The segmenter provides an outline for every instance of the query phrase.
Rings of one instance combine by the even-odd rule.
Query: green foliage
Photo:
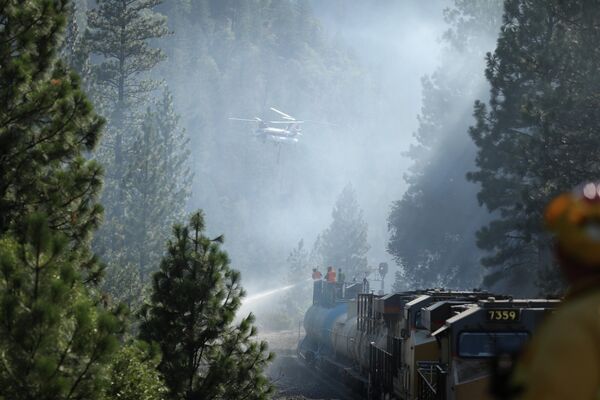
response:
[[[89,53],[99,61],[92,65],[91,91],[94,102],[101,112],[108,117],[109,123],[98,157],[106,168],[105,185],[101,202],[106,206],[105,221],[95,240],[95,248],[108,262],[126,264],[120,258],[126,250],[123,217],[131,210],[126,209],[127,194],[124,178],[130,166],[129,161],[135,145],[136,138],[135,133],[140,125],[140,113],[151,92],[158,87],[158,83],[147,76],[148,72],[165,57],[162,51],[149,45],[150,39],[159,38],[167,34],[166,19],[152,10],[160,1],[150,0],[138,0],[125,2],[113,0],[99,0],[96,8],[89,11],[87,17],[87,29],[85,41]]]
[[[597,179],[600,169],[595,154],[600,145],[597,129],[600,119],[598,93],[600,82],[598,41],[600,37],[600,8],[592,1],[529,1],[511,0],[506,2],[502,28],[496,51],[488,55],[486,75],[492,87],[489,106],[477,101],[474,111],[476,122],[469,132],[478,148],[477,170],[470,174],[470,179],[481,184],[478,200],[496,216],[492,222],[477,233],[478,246],[490,254],[483,261],[484,265],[494,268],[490,281],[507,281],[510,285],[531,291],[537,274],[545,276],[543,284],[549,282],[545,274],[553,268],[550,241],[542,226],[542,211],[552,197],[588,179]]]
[[[92,66],[91,86],[95,101],[109,118],[107,133],[99,157],[106,167],[107,173],[102,200],[106,210],[105,223],[96,237],[95,248],[108,264],[108,278],[104,287],[114,298],[136,308],[141,301],[143,289],[150,273],[159,263],[162,245],[166,240],[170,226],[183,215],[191,182],[191,174],[187,164],[189,156],[187,136],[178,124],[179,117],[173,110],[172,97],[166,89],[155,103],[151,103],[151,95],[159,86],[160,82],[149,77],[151,70],[166,57],[163,51],[150,45],[150,41],[167,35],[166,18],[153,10],[161,3],[155,0],[139,0],[128,2],[108,0],[98,2],[98,7],[88,12],[88,29],[85,42],[91,54],[98,56],[98,63]]]
[[[173,238],[169,241],[167,254],[162,260],[160,270],[153,275],[153,289],[150,302],[141,309],[140,339],[159,344],[163,357],[158,369],[162,372],[173,399],[264,399],[269,395],[271,388],[262,370],[273,356],[267,352],[267,343],[253,340],[256,330],[253,324],[254,318],[251,314],[234,325],[234,319],[244,292],[240,284],[240,274],[230,268],[227,254],[220,249],[221,237],[210,239],[204,235],[204,218],[202,212],[196,212],[187,226],[176,225],[173,229]]]
[[[393,204],[388,220],[390,235],[388,250],[403,270],[397,274],[398,286],[471,288],[480,284],[482,273],[479,263],[480,253],[475,245],[475,231],[489,218],[485,210],[478,208],[475,199],[477,187],[466,182],[465,175],[473,166],[475,149],[467,133],[472,99],[485,93],[484,77],[477,79],[483,66],[477,59],[482,59],[486,50],[492,46],[500,21],[502,1],[456,0],[451,8],[445,10],[445,18],[450,27],[444,36],[446,45],[443,54],[441,66],[430,76],[422,79],[423,100],[418,129],[414,135],[417,142],[407,154],[414,162],[405,179],[409,186],[402,198]]]
[[[187,162],[189,157],[188,142],[185,132],[178,127],[178,117],[174,112],[172,106],[172,96],[165,90],[163,96],[153,109],[148,109],[144,116],[141,131],[134,141],[126,174],[123,178],[127,194],[125,207],[128,211],[124,219],[124,239],[127,244],[128,250],[124,260],[136,265],[144,282],[152,267],[158,264],[162,253],[160,249],[167,239],[170,226],[183,217],[191,183],[191,176]]]
[[[107,278],[104,287],[114,297],[134,308],[140,304],[144,285],[152,272],[160,262],[162,245],[166,242],[170,226],[183,216],[191,184],[191,174],[188,163],[189,154],[187,134],[178,126],[179,116],[175,114],[172,104],[172,97],[166,89],[157,103],[146,111],[141,127],[132,146],[126,174],[123,178],[123,184],[127,195],[124,204],[127,213],[121,221],[123,242],[127,244],[126,250],[121,253],[116,262],[111,263],[107,270]]]
[[[157,369],[160,360],[144,342],[133,342],[123,346],[115,356],[109,372],[111,385],[106,393],[106,399],[133,400],[161,400],[166,398],[167,390],[161,377]]]
[[[118,345],[117,336],[123,329],[120,311],[108,312],[93,302],[83,284],[80,252],[69,248],[68,237],[51,229],[45,216],[33,213],[26,222],[26,228],[18,235],[5,235],[0,242],[0,380],[0,394],[10,400],[29,399],[70,399],[74,398],[99,399],[107,381],[106,366]]]
[[[333,266],[336,270],[341,267],[349,282],[355,277],[359,281],[363,274],[367,272],[367,259],[366,254],[369,249],[369,245],[367,241],[367,225],[363,218],[363,213],[359,206],[354,189],[349,183],[339,195],[332,212],[332,223],[320,236],[317,240],[319,251],[324,267]]]
[[[101,208],[95,201],[101,183],[101,168],[97,163],[85,159],[82,153],[92,150],[98,142],[103,122],[93,111],[91,106],[79,87],[79,79],[55,58],[65,23],[67,1],[9,1],[0,3],[1,26],[0,34],[0,134],[0,234],[24,225],[25,216],[35,210],[44,212],[48,216],[50,226],[76,242],[87,240],[90,230],[97,226]]]
[[[97,7],[89,12],[87,21],[88,27],[86,39],[90,52],[102,57],[100,62],[93,67],[96,83],[100,92],[101,99],[108,103],[110,115],[117,113],[115,124],[122,124],[121,118],[125,117],[128,108],[145,100],[146,95],[158,87],[158,82],[143,76],[166,57],[161,49],[150,47],[149,40],[162,37],[168,34],[165,17],[151,10],[162,2],[158,0],[135,0],[126,2],[118,0],[97,0]]]

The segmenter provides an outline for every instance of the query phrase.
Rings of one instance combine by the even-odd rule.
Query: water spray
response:
[[[242,301],[243,305],[247,305],[251,303],[269,296],[286,291],[302,284],[313,279],[308,279],[307,281],[303,281],[293,284],[274,289],[263,291],[248,297]]]

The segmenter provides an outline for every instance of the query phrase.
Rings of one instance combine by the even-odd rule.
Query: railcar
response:
[[[547,314],[557,306],[558,300],[518,300],[478,290],[468,291],[452,291],[437,289],[427,289],[380,295],[366,292],[362,284],[344,285],[316,280],[314,284],[313,305],[306,311],[304,322],[306,334],[298,347],[298,356],[312,368],[317,368],[350,388],[361,397],[372,399],[430,400],[464,400],[488,398],[491,361],[504,354],[512,355],[520,351]]]

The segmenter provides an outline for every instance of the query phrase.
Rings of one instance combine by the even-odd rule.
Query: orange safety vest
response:
[[[328,271],[326,277],[327,282],[331,282],[330,283],[336,282],[336,272],[334,271]]]

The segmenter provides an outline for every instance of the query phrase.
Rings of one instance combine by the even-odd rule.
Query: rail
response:
[[[379,348],[372,342],[369,347],[370,351],[370,389],[375,395],[391,394],[393,391],[393,379],[396,373],[394,358],[391,354],[383,349]]]
[[[446,396],[446,382],[447,370],[440,364],[436,362],[424,361],[417,363],[417,400],[445,400]]]

